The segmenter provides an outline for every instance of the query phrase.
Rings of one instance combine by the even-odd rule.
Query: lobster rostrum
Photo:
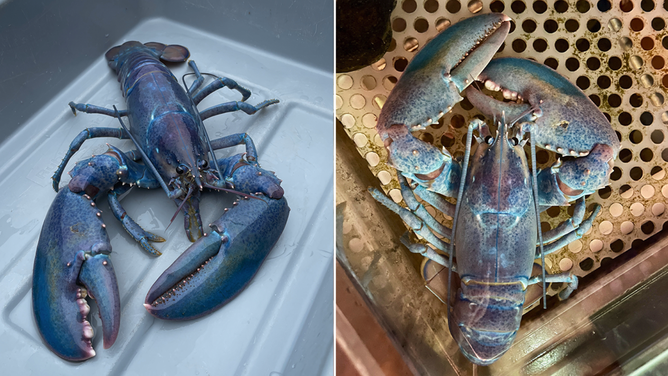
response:
[[[253,140],[245,132],[210,140],[201,121],[212,116],[238,110],[251,114],[278,101],[268,100],[254,106],[245,102],[251,95],[250,91],[228,78],[214,76],[214,81],[204,86],[204,76],[193,61],[188,62],[197,77],[189,89],[185,90],[162,62],[185,62],[190,52],[183,46],[152,43],[127,42],[109,50],[105,56],[109,65],[117,74],[127,106],[125,110],[71,102],[72,112],[98,113],[118,118],[121,128],[87,128],[75,138],[53,177],[53,187],[58,192],[48,212],[39,238],[33,272],[33,310],[38,329],[50,349],[65,360],[82,361],[95,355],[91,342],[93,330],[87,318],[90,308],[85,297],[94,298],[100,311],[105,349],[113,344],[119,331],[120,301],[116,278],[110,258],[111,245],[95,199],[107,194],[111,211],[130,235],[149,253],[156,256],[161,254],[151,243],[165,241],[162,237],[143,230],[123,209],[119,197],[134,187],[149,189],[162,188],[183,213],[186,233],[193,244],[160,276],[148,293],[144,305],[150,314],[163,319],[185,320],[203,316],[219,308],[239,293],[250,281],[282,233],[290,212],[278,177],[259,166]],[[111,145],[107,152],[78,162],[70,173],[72,180],[59,190],[60,179],[68,162],[88,138],[109,137],[132,140],[137,149],[125,153]],[[203,232],[199,209],[200,194],[204,189],[232,192],[244,196],[211,225],[210,233]],[[242,101],[219,104],[200,112],[196,106],[207,96],[225,86],[242,94]],[[245,145],[245,153],[217,159],[213,150]]]
[[[568,273],[553,275],[531,276],[534,261],[558,250],[589,230],[600,209],[598,204],[586,220],[585,196],[607,185],[620,144],[609,122],[592,102],[574,85],[551,69],[529,60],[516,58],[491,59],[508,32],[510,18],[501,14],[484,14],[460,21],[441,33],[416,54],[389,96],[378,119],[377,129],[388,151],[388,163],[396,168],[406,208],[400,206],[376,189],[369,189],[374,198],[399,215],[413,231],[431,245],[411,242],[408,232],[400,240],[411,252],[419,253],[457,273],[461,282],[458,288],[449,288],[455,295],[447,298],[449,329],[464,355],[475,364],[488,365],[500,358],[510,347],[518,331],[527,287],[532,284],[552,282],[565,282],[568,287],[558,295],[565,300],[577,286],[578,279]],[[434,123],[462,99],[461,93],[486,116],[495,120],[496,134],[481,119],[473,119],[468,126],[466,150],[463,160],[454,159],[446,149],[441,150],[412,136],[412,132]],[[566,205],[576,201],[573,217],[543,234],[539,228],[539,213],[552,206]],[[569,158],[536,172],[535,147],[551,150]],[[433,218],[415,195],[453,219],[453,229],[447,228]],[[498,91],[507,101],[495,100],[470,85],[475,79],[491,91]],[[532,152],[531,171],[523,148],[529,140]],[[478,147],[471,154],[471,142],[475,136]],[[445,200],[443,196],[458,198],[455,205]]]

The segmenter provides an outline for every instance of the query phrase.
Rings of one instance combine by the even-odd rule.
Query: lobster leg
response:
[[[405,177],[400,174],[397,174],[398,180],[400,184],[402,195],[410,211],[416,215],[435,232],[439,235],[451,239],[452,236],[451,229],[444,226],[431,215],[422,204],[420,204],[414,194],[413,190],[409,185]]]
[[[578,228],[582,222],[584,218],[586,208],[584,196],[576,201],[574,209],[574,213],[572,217],[567,220],[562,222],[555,228],[550,230],[543,233],[543,242],[548,243],[553,241],[567,234],[573,230]]]
[[[80,103],[70,102],[69,105],[75,116],[77,111],[91,114],[101,114],[113,117],[117,117],[115,110],[102,107],[90,104],[86,104]],[[118,116],[128,116],[128,112],[129,111],[125,110],[118,111]]]
[[[421,243],[414,243],[410,241],[409,234],[409,230],[402,235],[400,239],[401,243],[408,248],[410,252],[414,253],[419,254],[443,266],[448,267],[448,259],[434,250],[430,247],[425,244]],[[447,254],[451,253],[448,250]]]
[[[244,199],[237,201],[233,207],[226,210],[222,217],[211,224],[212,233],[206,234],[187,249],[157,280],[147,294],[144,305],[150,314],[158,318],[174,320],[188,320],[203,316],[221,307],[233,298],[248,285],[279,238],[288,219],[289,209],[286,198],[272,199],[259,194],[255,199]]]
[[[407,209],[402,207],[386,196],[386,195],[374,188],[370,188],[369,191],[374,198],[389,209],[399,215],[404,222],[418,235],[419,235],[444,253],[449,254],[450,245],[437,237],[428,227],[423,220],[415,213]]]
[[[206,97],[212,93],[224,87],[228,87],[229,89],[236,90],[243,95],[242,101],[246,101],[251,95],[250,91],[233,80],[229,78],[214,76],[216,81],[214,81],[202,89],[198,91],[197,90],[202,83],[204,78],[199,71],[194,61],[190,60],[188,64],[194,71],[197,78],[189,90],[194,103],[197,105]]]
[[[456,206],[446,200],[440,195],[428,190],[421,185],[417,185],[414,189],[414,191],[418,196],[431,205],[439,211],[448,216],[454,217],[455,209]]]
[[[257,164],[257,150],[252,139],[247,133],[239,133],[223,137],[211,141],[211,147],[215,150],[237,146],[243,144],[246,150],[246,158],[248,159],[249,163],[253,163]]]
[[[209,108],[200,112],[200,116],[202,120],[221,114],[241,110],[247,114],[251,115],[255,113],[261,109],[272,104],[278,103],[279,101],[275,99],[271,99],[262,102],[256,106],[251,105],[245,102],[238,102],[236,101],[223,103]]]
[[[576,228],[559,238],[554,242],[544,246],[544,254],[546,255],[554,252],[558,250],[567,245],[575,240],[580,239],[592,226],[594,220],[598,214],[601,208],[600,205],[596,205],[596,207],[590,216],[590,217],[585,220]],[[536,249],[536,258],[540,258],[540,249],[538,246]]]
[[[568,298],[573,291],[578,287],[578,277],[569,273],[560,273],[562,274],[545,275],[545,283],[560,283],[560,282],[568,284],[567,288],[561,291],[558,295],[560,300],[564,300]],[[542,276],[538,276],[530,279],[527,285],[535,284],[544,282]]]
[[[58,193],[60,179],[67,164],[72,157],[80,148],[86,140],[94,138],[111,137],[121,139],[128,139],[129,137],[123,129],[119,128],[111,128],[95,127],[93,128],[87,128],[80,132],[71,143],[65,156],[52,177],[54,190]]]
[[[192,96],[192,94],[200,88],[203,83],[204,79],[198,68],[196,64],[193,60],[190,60],[188,64],[193,70],[196,77],[196,79],[190,87],[188,88],[185,82],[185,74],[182,78],[184,85],[188,90],[188,94]],[[193,100],[196,106],[200,101],[195,101]],[[201,97],[200,100],[201,102]]]
[[[146,231],[137,224],[126,212],[121,205],[118,198],[130,189],[130,185],[124,185],[108,193],[108,200],[110,208],[115,217],[120,221],[124,229],[141,245],[142,249],[155,256],[160,256],[161,252],[154,248],[149,242],[163,242],[166,240],[159,236]]]

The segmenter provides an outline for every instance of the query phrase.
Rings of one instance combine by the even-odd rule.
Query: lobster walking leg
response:
[[[93,128],[87,128],[80,132],[71,143],[65,156],[52,177],[54,190],[58,193],[58,188],[62,174],[67,164],[72,157],[80,148],[86,140],[94,138],[108,137],[122,139],[130,138],[122,128],[111,128],[95,127]]]
[[[584,219],[585,211],[586,210],[585,201],[584,197],[580,197],[575,203],[572,217],[566,220],[561,223],[556,227],[543,233],[543,242],[546,244],[550,242],[554,241],[563,236],[578,228]]]
[[[223,103],[209,108],[200,112],[200,116],[202,120],[221,114],[241,110],[247,114],[251,115],[255,113],[261,109],[272,104],[278,103],[279,101],[274,99],[270,99],[262,102],[256,106],[251,105],[245,102],[235,102],[237,101]]]
[[[203,82],[204,78],[199,71],[195,63],[192,59],[188,64],[193,70],[197,78],[189,90],[193,101],[197,106],[203,99],[212,93],[224,87],[228,87],[229,89],[236,90],[241,93],[243,98],[242,101],[246,101],[251,95],[250,91],[233,80],[229,78],[214,76],[215,80],[202,89],[198,91],[197,90]]]
[[[547,275],[545,277],[545,283],[566,283],[568,284],[567,288],[561,291],[558,295],[560,300],[564,300],[568,298],[573,291],[578,288],[578,277],[567,272],[566,273]],[[542,283],[543,281],[542,276],[538,276],[530,279],[528,283],[529,285],[533,284]]]
[[[110,208],[115,217],[120,221],[124,229],[141,245],[142,249],[155,256],[160,256],[161,252],[154,248],[149,242],[164,242],[165,239],[149,232],[140,227],[127,213],[121,205],[119,201],[119,197],[129,190],[131,186],[123,186],[108,193],[108,200]]]
[[[101,114],[113,117],[122,116],[128,116],[127,110],[119,110],[117,115],[116,110],[89,104],[70,102],[69,105],[75,116],[77,111],[91,114]]]
[[[450,252],[450,245],[438,238],[429,228],[429,226],[421,216],[425,214],[432,218],[426,222],[436,222],[426,210],[422,211],[422,210],[414,212],[413,211],[400,206],[381,192],[374,188],[369,189],[369,191],[376,200],[400,216],[403,221],[417,234],[424,238],[428,242],[433,245],[438,249],[447,254]]]
[[[425,244],[419,243],[414,243],[410,241],[409,230],[402,235],[400,239],[401,243],[408,248],[410,252],[414,253],[419,254],[443,266],[447,267],[448,263],[448,259],[434,250],[430,247]],[[450,255],[449,244],[447,249],[446,254]],[[453,265],[453,268],[456,272],[456,269]]]
[[[544,254],[549,254],[554,252],[562,248],[572,242],[576,240],[581,238],[592,226],[594,220],[598,214],[601,208],[600,205],[596,205],[595,209],[590,216],[576,227],[566,234],[562,236],[552,243],[544,246]],[[536,250],[537,254],[537,259],[539,256],[539,250],[537,246]]]

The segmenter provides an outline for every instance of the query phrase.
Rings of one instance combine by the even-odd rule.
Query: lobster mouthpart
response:
[[[203,316],[221,307],[233,298],[248,285],[279,238],[285,226],[289,213],[289,208],[285,198],[273,199],[258,194],[255,198],[240,200],[219,219],[211,224],[212,231],[194,243],[159,277],[147,294],[144,305],[150,314],[158,318],[172,320],[188,320]]]
[[[111,246],[103,224],[97,215],[98,211],[91,203],[90,199],[70,191],[69,187],[64,187],[57,195],[47,215],[41,232],[34,263],[32,296],[34,315],[38,329],[48,347],[59,356],[69,361],[83,361],[96,355],[91,342],[94,332],[87,318],[90,309],[86,300],[87,295],[96,300],[102,320],[104,347],[109,348],[115,341],[119,330],[120,320],[120,300],[114,270],[108,255],[111,251]]]

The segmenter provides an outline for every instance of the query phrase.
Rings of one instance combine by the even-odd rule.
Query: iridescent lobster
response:
[[[449,328],[464,355],[475,364],[486,365],[493,363],[510,348],[519,328],[527,286],[536,283],[544,283],[566,281],[567,287],[559,296],[566,299],[577,286],[577,277],[565,273],[554,275],[530,276],[534,260],[555,251],[583,235],[591,226],[600,209],[598,205],[586,220],[584,197],[607,185],[620,144],[609,122],[586,95],[553,70],[530,60],[515,58],[491,59],[504,40],[510,28],[510,19],[502,14],[484,14],[460,21],[441,33],[416,54],[388,97],[379,117],[376,128],[388,152],[388,163],[397,170],[407,210],[374,188],[370,190],[374,198],[401,216],[413,231],[433,246],[411,242],[406,232],[401,241],[413,252],[421,254],[459,274],[461,283],[454,297],[447,297]],[[475,119],[469,123],[464,160],[454,160],[450,154],[414,137],[411,133],[433,124],[462,99],[462,91],[476,108],[496,120],[496,137],[482,120]],[[576,203],[573,217],[543,235],[539,228],[539,213],[551,206],[567,205],[574,199]],[[536,173],[535,146],[573,157]],[[418,201],[415,194],[454,219],[450,230],[434,219]],[[492,99],[470,85],[476,79],[491,91],[500,91],[508,102]],[[529,169],[524,147],[531,140],[533,172]],[[476,129],[478,146],[471,157],[471,144]],[[441,196],[457,197],[455,206]]]
[[[75,361],[85,360],[95,355],[91,342],[93,331],[87,317],[89,311],[86,296],[95,299],[100,311],[105,349],[113,344],[119,331],[120,302],[115,273],[110,258],[111,244],[94,199],[106,194],[113,213],[130,235],[149,253],[156,256],[161,254],[149,243],[165,241],[161,237],[144,230],[125,212],[118,199],[133,186],[148,189],[162,188],[184,214],[186,234],[194,243],[159,277],[146,296],[145,307],[152,316],[165,319],[185,320],[203,316],[219,308],[235,296],[248,284],[280,236],[287,222],[289,208],[278,179],[273,172],[260,168],[254,143],[247,134],[235,134],[210,141],[201,121],[215,115],[238,110],[251,114],[278,101],[268,99],[255,107],[245,102],[252,93],[230,79],[219,77],[204,87],[204,78],[193,61],[188,62],[197,77],[188,90],[183,89],[167,67],[160,61],[185,62],[190,52],[183,46],[152,43],[127,42],[106,52],[107,64],[117,73],[127,105],[127,110],[110,109],[87,104],[69,103],[73,112],[98,113],[119,118],[121,128],[87,128],[75,138],[53,177],[53,187],[58,192],[47,214],[38,243],[33,272],[33,310],[38,329],[50,349],[64,359]],[[68,161],[86,140],[98,137],[131,138],[138,149],[125,153],[112,146],[103,154],[78,162],[70,173],[72,180],[59,191],[59,181]],[[232,191],[244,196],[212,224],[210,233],[203,233],[199,209],[200,192],[204,189]],[[207,96],[224,86],[242,93],[242,101],[219,104],[201,112],[195,107]],[[214,150],[236,146],[245,145],[246,153],[216,160]],[[127,117],[127,127],[121,117]]]

